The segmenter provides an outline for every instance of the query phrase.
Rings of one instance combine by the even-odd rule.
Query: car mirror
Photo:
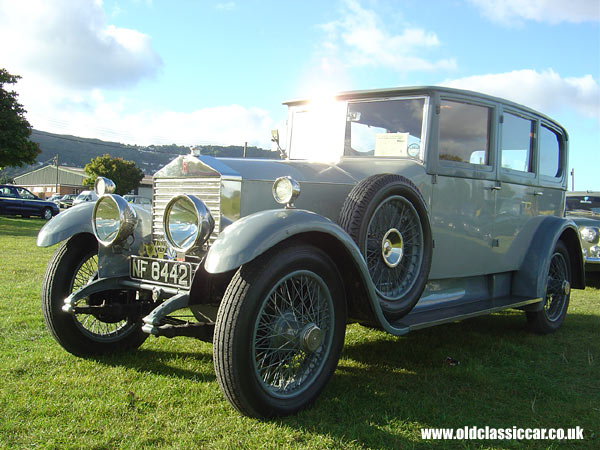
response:
[[[275,129],[271,130],[271,132],[272,137],[271,140],[279,145],[279,134],[278,129]]]

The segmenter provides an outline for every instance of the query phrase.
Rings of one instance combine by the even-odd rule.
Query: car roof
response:
[[[474,91],[438,86],[410,86],[406,87],[400,87],[380,89],[345,91],[336,93],[332,95],[333,99],[342,101],[348,100],[382,99],[395,97],[415,95],[426,95],[430,96],[434,94],[460,96],[498,103],[536,115],[554,124],[563,130],[567,136],[566,130],[558,122],[542,113],[526,106],[509,100]],[[313,98],[301,98],[283,102],[283,104],[289,106],[301,105],[310,102]]]

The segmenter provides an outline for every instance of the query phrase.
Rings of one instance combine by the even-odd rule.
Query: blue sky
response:
[[[16,88],[35,129],[137,144],[244,144],[270,147],[270,129],[283,126],[287,112],[281,101],[336,91],[414,85],[441,84],[486,92],[510,99],[542,111],[564,125],[570,133],[570,166],[575,168],[575,189],[600,189],[600,0],[405,0],[265,1],[53,0],[0,0],[0,42],[0,66],[23,77]]]

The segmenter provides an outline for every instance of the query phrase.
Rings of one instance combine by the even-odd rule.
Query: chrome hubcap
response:
[[[402,235],[397,229],[393,228],[386,232],[382,241],[382,256],[387,266],[391,268],[398,266],[402,259],[404,252],[404,243]]]
[[[322,344],[323,340],[323,334],[320,328],[316,324],[312,323],[306,326],[302,332],[301,335],[302,348],[306,351],[312,353],[316,351]]]

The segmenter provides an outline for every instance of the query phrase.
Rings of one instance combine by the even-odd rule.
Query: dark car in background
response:
[[[77,194],[65,194],[59,201],[59,207],[64,209],[69,208],[72,206],[74,200],[77,196]]]
[[[5,215],[21,215],[22,217],[39,216],[44,219],[49,220],[59,213],[59,209],[55,203],[48,201],[42,200],[28,190],[22,187],[10,185],[0,185],[0,214]]]
[[[586,191],[575,191],[566,193],[566,215],[576,223],[579,232],[585,264],[585,268],[586,272],[600,272],[600,192]]]

